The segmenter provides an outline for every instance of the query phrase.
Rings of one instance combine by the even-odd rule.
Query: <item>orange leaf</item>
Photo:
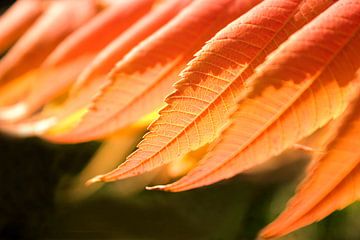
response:
[[[311,135],[303,139],[298,143],[294,145],[294,148],[297,149],[306,151],[310,153],[312,161],[310,165],[309,163],[308,169],[312,167],[312,164],[315,164],[318,160],[326,151],[327,146],[336,138],[340,130],[340,128],[343,123],[342,121],[336,120],[337,121],[332,120],[323,127],[319,129]]]
[[[56,48],[45,61],[38,73],[32,81],[34,82],[33,87],[26,90],[30,93],[14,106],[8,107],[5,109],[0,109],[0,118],[6,117],[7,120],[17,120],[25,118],[37,110],[43,105],[64,93],[75,80],[86,65],[91,59],[94,54],[141,17],[151,9],[152,5],[155,0],[137,0],[139,1],[122,2],[105,10],[95,17],[88,23],[71,34],[63,41]],[[21,108],[24,111],[17,111]]]
[[[278,234],[282,235],[287,234],[284,232],[291,232],[310,224],[316,221],[319,221],[330,214],[336,210],[341,210],[349,205],[355,201],[358,201],[360,198],[360,193],[358,187],[360,183],[360,167],[358,164],[351,173],[340,183],[322,200],[313,208],[303,216],[282,232]]]
[[[61,64],[85,54],[93,54],[99,51],[119,35],[122,33],[150,10],[155,0],[137,0],[135,1],[121,1],[117,4],[105,9],[92,19],[86,24],[70,35],[60,44],[56,48],[48,57],[44,62],[43,66],[52,66]]]
[[[229,114],[236,105],[236,99],[241,93],[243,82],[253,73],[253,69],[265,59],[266,55],[277,47],[277,42],[283,42],[293,30],[294,26],[302,27],[304,21],[300,14],[295,15],[301,1],[265,1],[231,24],[221,31],[198,53],[196,58],[190,62],[189,67],[182,72],[182,80],[176,84],[177,92],[169,96],[166,101],[169,105],[161,112],[161,118],[151,126],[149,134],[145,136],[145,140],[139,145],[139,150],[119,169],[103,179],[121,178],[133,175],[160,165],[168,161],[183,157],[187,152],[195,149],[213,140],[219,134],[221,127],[225,124]],[[324,2],[324,4],[317,4],[319,9],[323,9],[331,2]],[[307,13],[307,17],[311,18],[311,13]],[[152,149],[150,145],[157,145]]]
[[[84,0],[80,1],[52,1],[49,5],[47,9],[28,30],[0,61],[0,82],[5,82],[21,75],[33,68],[39,67],[42,62],[48,55],[67,35],[85,22],[96,13],[96,7],[92,0]],[[81,12],[77,10],[81,8]]]
[[[323,127],[319,129],[310,136],[303,139],[298,143],[294,145],[294,148],[308,152],[311,155],[310,162],[307,167],[307,171],[313,167],[326,151],[327,146],[336,138],[339,132],[340,128],[342,124],[342,121],[336,121],[332,120]]]
[[[297,193],[288,205],[286,210],[282,213],[280,217],[262,231],[262,236],[267,238],[280,236],[322,219],[334,211],[341,209],[353,202],[360,199],[360,190],[358,187],[360,183],[360,152],[356,150],[360,149],[360,142],[358,138],[360,131],[360,112],[358,111],[360,106],[360,98],[350,106],[344,115],[331,123],[334,125],[340,125],[337,137],[331,142],[327,148],[327,152],[312,166],[305,181],[301,185]]]
[[[84,57],[80,57],[61,65],[54,67],[43,68],[35,69],[25,75],[24,78],[30,78],[26,80],[31,83],[24,86],[21,98],[19,101],[12,105],[0,108],[0,120],[15,121],[28,117],[36,111],[38,110],[49,101],[64,94],[69,87],[74,81],[91,57],[85,55]],[[19,88],[23,87],[18,85],[20,81],[16,81],[17,87]],[[2,91],[7,91],[10,89],[6,88]],[[19,91],[16,87],[13,91]],[[1,95],[1,88],[0,93]]]
[[[49,128],[56,124],[64,118],[78,110],[87,107],[98,90],[102,86],[106,83],[104,75],[109,71],[110,66],[114,65],[116,61],[138,43],[142,39],[149,35],[166,22],[185,6],[189,4],[190,0],[179,0],[177,1],[170,1],[151,12],[132,26],[111,44],[102,51],[92,64],[88,65],[79,80],[75,87],[66,101],[55,113],[53,110],[51,114],[47,111],[17,124],[11,124],[6,127],[7,131],[17,135],[31,135],[35,133],[31,128],[36,129],[36,125],[40,124],[50,117],[58,120],[52,121],[52,125],[47,125]],[[39,83],[34,86],[30,94],[23,96],[21,102],[14,106],[0,109],[0,118],[2,114],[1,113],[12,112],[22,106],[22,109],[27,109],[21,115],[17,114],[17,117],[25,117],[50,100],[62,94],[67,88],[76,78],[79,69],[80,71],[85,64],[79,65],[79,60],[67,63],[50,70],[46,70],[47,74],[41,74]],[[14,98],[14,94],[19,91],[19,86],[10,90],[15,93],[12,95],[7,94],[8,98]],[[9,87],[5,87],[3,93],[9,93],[9,91]],[[60,72],[64,71],[70,73],[67,69],[72,70],[71,74],[66,74]],[[61,85],[62,91],[57,91]],[[39,91],[43,92],[48,94],[39,94]],[[54,81],[59,78],[60,82]],[[75,46],[70,44],[65,46]],[[27,129],[25,133],[22,129]],[[75,38],[79,40],[83,38]],[[0,94],[1,99],[3,94]],[[47,130],[43,127],[42,130]],[[43,66],[44,70],[47,68]],[[85,25],[84,28],[88,29]],[[37,131],[37,134],[41,133]]]
[[[199,166],[178,182],[161,188],[171,191],[182,191],[210,184],[233,176],[249,169],[275,156],[324,125],[330,120],[340,115],[344,110],[349,102],[358,91],[359,80],[354,78],[354,74],[360,65],[360,56],[354,53],[360,49],[360,36],[359,31],[360,23],[359,4],[349,1],[340,1],[292,36],[272,54],[268,58],[266,62],[258,68],[254,76],[245,83],[250,94],[239,104],[238,109],[232,117],[232,124],[222,134],[209,153],[201,162]],[[352,11],[344,5],[351,5]]]
[[[77,94],[68,98],[62,102],[54,102],[46,105],[42,111],[29,117],[16,122],[0,122],[0,129],[8,134],[22,137],[37,136],[42,136],[47,132],[55,133],[65,132],[77,125],[85,113],[90,101],[95,94],[104,84],[106,82],[104,78],[93,82],[87,85]],[[38,74],[34,71],[21,78],[13,85],[7,86],[2,90],[0,87],[0,103],[3,99],[1,93],[6,93],[6,89],[10,89],[10,95],[5,94],[5,100],[12,98],[17,99],[19,95],[24,97],[28,95],[20,90],[31,88],[31,81],[35,77],[31,75]],[[71,66],[72,62],[54,71],[49,71],[53,73],[64,70],[67,72],[72,73]],[[14,112],[19,111],[24,112],[24,105],[15,105],[12,109],[8,108],[7,109]],[[49,85],[51,91],[56,91],[56,86]],[[32,98],[35,98],[35,103],[38,101],[37,96],[33,95]],[[2,117],[0,113],[0,117],[4,118],[4,111]],[[62,72],[59,77],[64,76]],[[6,108],[0,109],[0,112]],[[63,85],[60,81],[58,84]],[[16,88],[21,84],[19,89]],[[21,108],[14,108],[17,106]]]
[[[137,22],[133,26],[118,37],[100,52],[92,62],[86,67],[73,88],[71,92],[79,92],[86,85],[94,81],[100,76],[107,74],[115,65],[120,60],[133,48],[144,39],[152,34],[175,16],[192,1],[190,0],[172,0],[160,5]]]
[[[4,13],[0,18],[0,53],[4,52],[7,49],[25,32],[43,11],[45,6],[43,5],[41,0],[19,0]]]
[[[117,64],[111,75],[112,80],[102,91],[95,100],[93,106],[78,127],[67,135],[53,137],[58,141],[76,142],[96,139],[117,129],[124,127],[133,122],[145,114],[150,112],[160,105],[164,97],[170,92],[178,74],[185,64],[202,45],[221,28],[255,4],[257,0],[246,1],[220,0],[202,0],[195,2],[189,6],[166,25],[135,48],[121,61]]]
[[[24,74],[4,84],[0,84],[0,105],[1,107],[10,106],[21,100],[21,98],[27,94],[27,89],[31,86],[33,79],[32,75],[34,75],[36,71],[31,71]]]

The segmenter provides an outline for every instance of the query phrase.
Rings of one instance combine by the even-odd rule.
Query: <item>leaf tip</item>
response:
[[[148,190],[155,190],[162,191],[166,190],[166,185],[158,185],[154,186],[146,186],[145,189]]]
[[[89,186],[95,183],[102,182],[104,181],[103,176],[105,175],[99,175],[97,176],[96,176],[92,178],[85,182],[85,186]]]
[[[256,238],[256,240],[268,240],[273,238],[271,237],[270,237],[263,233],[265,232],[261,231]]]

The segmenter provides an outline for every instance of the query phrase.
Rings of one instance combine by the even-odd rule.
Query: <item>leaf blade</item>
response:
[[[150,128],[152,138],[158,134],[173,136],[173,131],[177,134],[180,130],[183,136],[175,135],[172,148],[179,146],[186,149],[180,149],[177,156],[173,154],[170,158],[173,159],[179,157],[184,153],[210,141],[216,137],[216,131],[219,131],[226,120],[226,115],[230,114],[231,105],[236,106],[236,97],[241,94],[243,82],[252,72],[254,68],[265,58],[267,52],[277,48],[273,38],[285,40],[287,36],[285,31],[280,34],[276,34],[291,18],[298,8],[300,1],[266,1],[259,5],[227,27],[214,38],[210,42],[208,46],[205,46],[196,59],[192,61],[189,68],[182,73],[186,78],[181,82],[177,84],[178,91],[167,99],[169,104],[161,113],[163,118],[162,122],[177,122],[173,119],[180,118],[186,125],[182,128],[179,128],[166,132],[167,124],[162,127],[155,122]],[[214,59],[218,61],[218,56],[224,52],[230,55],[221,57],[229,59],[237,64],[230,65],[231,70],[236,75],[230,77],[229,71],[223,65],[217,64],[225,71],[220,71],[220,74],[216,74],[214,66],[204,71],[204,83],[196,80],[199,76],[201,64],[204,62],[213,64]],[[144,163],[148,165],[154,162],[165,162],[160,160],[144,159],[139,158],[136,164],[140,166]],[[197,100],[196,105],[190,102],[194,99],[191,94],[198,97],[206,96],[207,98]],[[119,178],[119,175],[128,176],[122,172],[117,170],[111,174]],[[209,91],[206,89],[220,85],[222,89]],[[186,116],[187,112],[195,113],[193,117]],[[200,87],[198,92],[193,91],[195,85]],[[224,84],[223,79],[229,79],[229,83]],[[187,129],[192,140],[187,139]],[[123,165],[124,171],[132,169]],[[110,174],[102,179],[111,179]],[[235,56],[234,49],[240,49]],[[185,96],[190,101],[181,100]],[[265,37],[256,38],[262,33]],[[145,135],[145,141],[151,141],[146,139],[149,135]],[[221,94],[213,94],[214,91]],[[217,103],[217,110],[215,104],[211,105],[213,103]],[[201,138],[201,134],[207,138]],[[253,38],[253,42],[248,40]],[[254,48],[254,44],[259,45]],[[185,89],[181,93],[181,88]],[[229,105],[228,109],[225,105]],[[182,111],[183,115],[179,115]],[[206,126],[210,125],[210,129]]]
[[[277,219],[262,231],[263,237],[273,237],[282,235],[314,222],[320,220],[335,210],[343,208],[359,198],[359,194],[355,184],[360,182],[359,175],[360,152],[353,150],[358,149],[360,144],[357,138],[360,128],[359,122],[360,118],[360,113],[357,111],[360,106],[359,97],[354,102],[339,119],[333,120],[332,125],[340,125],[337,136],[332,140],[327,147],[327,151],[313,164],[307,174],[306,178],[300,186],[296,194],[289,203],[286,209]]]
[[[332,53],[326,49],[342,49],[342,45],[337,46],[344,36],[343,44],[347,44],[347,40],[351,39],[350,47],[346,48],[348,54],[351,48],[360,48],[356,42],[359,37],[357,33],[358,29],[356,23],[350,26],[355,36],[355,41],[348,35],[340,35],[329,29],[342,29],[344,22],[332,23],[327,21],[337,14],[337,8],[342,14],[347,15],[342,4],[338,2],[337,6],[333,6],[322,15],[297,33],[276,51],[259,70],[258,75],[252,78],[259,83],[258,93],[251,95],[241,102],[237,111],[233,116],[233,122],[223,133],[220,138],[214,145],[213,149],[202,161],[199,167],[195,169],[180,181],[160,188],[171,191],[182,191],[206,185],[232,177],[257,165],[278,154],[322,126],[328,121],[341,113],[353,97],[351,81],[359,63],[358,56],[351,55],[350,63],[344,60],[349,56],[339,55],[333,64],[331,58],[336,56],[337,52]],[[331,47],[324,46],[325,36],[310,35],[312,31],[333,35],[340,41],[332,43]],[[350,71],[345,74],[338,65],[339,61],[345,63],[341,66]],[[357,10],[353,11],[352,19],[358,19]],[[334,77],[329,69],[334,69],[338,82]],[[326,60],[331,63],[329,67],[323,69],[328,63],[320,63]],[[321,58],[313,58],[318,50]],[[276,81],[280,79],[284,79],[283,84]],[[301,64],[305,62],[310,62],[308,66]],[[325,72],[318,77],[319,72]],[[272,86],[271,81],[277,82]],[[322,28],[327,29],[323,32]]]
[[[25,73],[33,68],[39,67],[48,55],[69,33],[73,31],[93,16],[96,14],[96,7],[93,1],[87,0],[85,1],[57,1],[49,3],[47,10],[42,14],[28,30],[0,61],[0,82],[4,83]],[[76,10],[79,8],[83,9],[80,13]],[[46,38],[42,37],[45,35],[47,36]]]
[[[99,51],[109,43],[113,39],[117,36],[122,33],[144,15],[151,10],[152,5],[154,4],[155,0],[138,0],[134,1],[125,1],[106,8],[87,23],[76,31],[71,34],[55,48],[53,52],[44,61],[43,66],[55,66],[63,64],[70,60],[71,60],[85,54],[91,55]]]
[[[31,0],[26,1],[22,0],[23,1],[18,1],[13,5],[1,16],[0,21],[0,26],[1,30],[0,35],[0,53],[2,53],[12,45],[31,25],[38,17],[43,11],[45,7],[42,4],[40,0]]]
[[[84,70],[72,89],[72,92],[76,92],[81,91],[81,88],[89,84],[97,78],[106,74],[114,67],[116,63],[122,59],[128,52],[143,40],[148,37],[164,25],[179,13],[185,7],[190,4],[191,0],[175,0],[166,2],[155,9],[146,15],[120,36],[113,41],[99,53],[96,57]]]
[[[257,0],[249,2],[248,6],[238,1],[223,0],[219,1],[197,1],[190,5],[170,22],[134,49],[119,63],[111,73],[112,81],[106,86],[95,100],[93,106],[78,128],[66,136],[55,136],[54,139],[63,139],[67,141],[81,141],[93,139],[129,124],[148,112],[150,112],[161,104],[162,99],[171,91],[173,82],[182,68],[202,44],[225,25],[252,6],[250,3],[255,4]],[[117,98],[116,108],[108,106]],[[127,117],[121,118],[120,113]]]

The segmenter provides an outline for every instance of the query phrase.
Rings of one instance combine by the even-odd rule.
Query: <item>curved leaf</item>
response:
[[[119,3],[109,7],[104,10],[97,15],[86,24],[71,34],[60,44],[56,48],[47,58],[43,64],[44,67],[57,65],[61,64],[85,54],[93,54],[99,51],[143,16],[150,11],[152,6],[156,0],[136,0],[132,1],[120,1]]]
[[[95,100],[90,110],[78,127],[67,135],[50,137],[56,141],[76,142],[95,139],[128,125],[145,114],[150,112],[160,105],[164,97],[170,92],[178,74],[185,64],[204,43],[220,29],[254,5],[257,1],[223,0],[199,0],[189,6],[166,25],[135,48],[121,61],[117,64],[111,75],[111,82],[106,86]]]
[[[24,76],[31,83],[24,86],[23,92],[20,92],[21,96],[12,106],[0,107],[0,121],[16,121],[28,117],[49,101],[56,97],[60,96],[65,93],[84,67],[89,61],[92,58],[86,54],[85,56],[73,59],[73,60],[61,65],[52,67],[35,69]],[[2,91],[8,91],[10,89],[6,88]],[[1,87],[0,89],[0,94],[2,94]],[[18,91],[18,89],[14,89],[13,91]],[[17,85],[20,89],[22,86]],[[15,84],[19,84],[18,80]]]
[[[96,92],[107,82],[104,77],[83,87],[80,92],[75,95],[65,99],[64,101],[55,101],[46,105],[42,111],[27,118],[14,122],[12,121],[0,122],[0,129],[8,134],[20,137],[24,137],[37,136],[41,137],[50,132],[49,134],[58,134],[69,131],[77,125],[86,112],[88,106]],[[0,93],[0,102],[4,101],[5,103],[10,99],[14,98],[14,101],[20,101],[18,96],[22,96],[22,100],[27,99],[28,101],[36,103],[40,100],[44,99],[42,96],[49,90],[52,91],[57,91],[57,87],[61,87],[63,83],[60,81],[56,83],[61,85],[49,85],[40,96],[39,100],[35,94],[27,98],[27,92],[20,91],[23,89],[28,89],[32,87],[32,82],[38,73],[35,70],[30,72],[17,80],[14,85],[10,84],[3,89],[0,88],[1,93],[9,93],[11,94],[5,94],[4,99]],[[82,63],[81,59],[67,64],[62,67],[57,67],[55,70],[47,72],[51,75],[59,71],[59,76],[71,77],[74,72],[71,65],[74,64],[81,67]],[[6,118],[5,111],[3,110],[12,111],[11,115],[24,115],[24,111],[26,114],[26,106],[19,104],[8,108],[6,107],[0,108],[0,117],[4,119]],[[18,89],[20,83],[22,89]],[[42,75],[46,76],[45,71]]]
[[[340,1],[296,33],[276,51],[268,57],[267,61],[259,67],[256,74],[246,82],[250,95],[239,103],[238,109],[232,117],[232,124],[224,131],[207,156],[202,160],[200,165],[180,181],[168,186],[160,186],[160,188],[172,191],[182,191],[210,184],[233,176],[249,169],[277,155],[303,138],[309,135],[343,112],[349,102],[358,91],[359,81],[353,77],[360,64],[360,57],[354,53],[360,49],[359,32],[360,20],[359,4],[349,1]],[[350,12],[345,4],[349,4],[354,8]]]
[[[93,34],[94,24],[90,24],[85,26],[69,36],[70,42],[65,40],[57,49],[61,49],[63,54],[55,54],[56,58],[49,57],[55,61],[49,61],[43,65],[41,70],[42,74],[33,74],[30,78],[37,84],[29,84],[34,87],[24,86],[26,94],[20,92],[21,85],[11,89],[8,87],[3,88],[4,92],[0,87],[0,102],[4,94],[13,99],[18,92],[23,96],[16,101],[12,101],[14,106],[8,106],[5,108],[0,108],[0,119],[17,120],[22,119],[37,110],[43,105],[54,98],[62,94],[72,84],[84,67],[87,69],[72,90],[63,107],[59,107],[57,113],[51,118],[61,119],[83,107],[87,107],[98,90],[105,83],[104,76],[121,56],[128,52],[141,40],[165,23],[184,7],[189,4],[191,0],[180,0],[176,1],[170,1],[152,11],[133,25],[96,57],[94,61],[89,65],[87,60],[91,60],[92,55],[86,54],[78,60],[73,56],[71,61],[65,64],[61,64],[54,67],[49,62],[56,63],[63,60],[63,56],[73,55],[72,48]],[[21,122],[17,128],[16,124],[11,124],[11,134],[29,135],[32,131],[17,133],[17,130],[24,129],[24,123],[28,126],[26,129],[31,129],[30,125],[37,125],[36,121],[42,122],[49,117],[49,114],[40,113],[41,117],[40,116]],[[110,17],[116,17],[113,10],[109,15],[106,11],[105,16],[100,18],[100,20],[106,20]],[[116,13],[124,9],[124,4],[118,4],[122,8],[114,8]],[[96,27],[99,23],[99,19],[95,17],[94,22]],[[134,9],[141,7],[144,3],[142,4],[137,4]],[[77,34],[79,31],[86,34]],[[19,112],[19,107],[24,110]],[[55,124],[59,121],[51,121]],[[15,91],[12,95],[10,91]],[[10,126],[6,126],[8,131]],[[64,71],[69,74],[61,73]],[[49,128],[53,126],[48,125]],[[97,37],[97,31],[95,31]]]
[[[6,82],[25,73],[33,68],[37,68],[54,48],[71,32],[83,24],[96,13],[96,7],[93,1],[89,0],[84,0],[82,1],[54,1],[50,3],[48,8],[44,13],[28,30],[0,61],[0,82]],[[83,11],[78,11],[79,8]]]
[[[13,106],[9,106],[4,109],[0,109],[0,119],[15,120],[23,119],[32,114],[49,101],[63,94],[77,78],[86,65],[93,57],[95,53],[101,49],[114,38],[135,22],[147,12],[150,10],[155,0],[138,0],[129,2],[122,2],[105,10],[98,15],[94,17],[91,21],[75,31],[61,42],[44,62],[33,80],[35,83],[33,87],[27,89],[28,93],[18,102]],[[18,111],[20,105],[23,111]],[[66,74],[60,72],[65,70]],[[74,63],[74,67],[70,66]],[[82,63],[80,67],[79,62]]]
[[[45,7],[41,0],[19,0],[4,13],[0,18],[0,53],[4,52],[7,49],[28,29],[37,18],[41,14]]]
[[[338,119],[334,120],[331,124],[340,125],[337,136],[329,145],[326,152],[311,168],[306,179],[301,185],[298,191],[279,218],[262,231],[262,236],[267,238],[280,236],[321,219],[336,210],[341,209],[360,198],[360,189],[357,187],[360,182],[360,152],[354,150],[360,148],[360,142],[358,138],[360,130],[360,113],[358,110],[360,106],[359,97],[356,103],[349,107],[345,114]]]
[[[133,26],[118,37],[100,52],[92,62],[85,68],[72,90],[75,93],[82,90],[80,89],[89,84],[100,76],[107,74],[115,65],[119,61],[133,48],[143,40],[152,34],[175,16],[193,0],[172,0],[160,5],[137,22]]]
[[[182,80],[176,84],[177,92],[169,96],[166,101],[169,105],[161,112],[161,118],[150,127],[150,134],[145,136],[145,140],[139,145],[139,150],[129,158],[128,162],[123,165],[117,170],[103,179],[109,179],[128,176],[181,157],[189,151],[197,148],[213,140],[218,134],[232,110],[236,105],[236,100],[242,91],[244,81],[253,73],[253,69],[263,61],[268,53],[275,49],[279,43],[285,40],[293,30],[297,23],[298,27],[303,25],[304,20],[296,22],[295,14],[301,1],[289,1],[266,1],[260,4],[221,31],[198,53],[196,58],[190,62],[189,67],[182,72]],[[324,1],[323,8],[330,3]],[[156,148],[152,148],[147,145],[156,145]],[[306,15],[311,17],[311,13]]]

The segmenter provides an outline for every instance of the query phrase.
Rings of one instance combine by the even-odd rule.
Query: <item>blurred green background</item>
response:
[[[292,196],[305,166],[305,160],[292,161],[276,169],[264,173],[242,176],[205,188],[181,193],[168,193],[153,191],[137,191],[127,194],[123,187],[130,182],[108,183],[89,197],[76,198],[77,191],[69,192],[72,182],[87,164],[100,145],[98,142],[73,145],[54,145],[38,139],[17,139],[0,135],[0,239],[124,239],[128,240],[143,239],[190,239],[248,240],[255,239],[258,231],[276,217],[285,206],[287,200]],[[336,212],[321,222],[319,222],[280,239],[287,240],[307,240],[320,239],[329,240],[336,239],[355,240],[360,239],[360,204],[354,204],[344,210]],[[14,1],[0,0],[0,11],[5,9]],[[87,187],[80,185],[80,192]]]
[[[273,219],[283,208],[286,202],[293,193],[300,174],[304,166],[304,161],[291,162],[273,171],[255,175],[241,176],[206,188],[180,193],[168,193],[152,191],[142,191],[127,195],[118,190],[121,182],[107,184],[91,196],[75,201],[68,197],[60,197],[73,177],[82,169],[99,146],[97,142],[73,145],[55,145],[36,139],[16,139],[0,136],[1,163],[0,174],[0,239],[245,239],[255,239],[258,231]],[[360,207],[356,204],[343,211],[334,213],[323,221],[296,232],[281,239],[328,239],[360,239],[360,223],[358,219]]]

